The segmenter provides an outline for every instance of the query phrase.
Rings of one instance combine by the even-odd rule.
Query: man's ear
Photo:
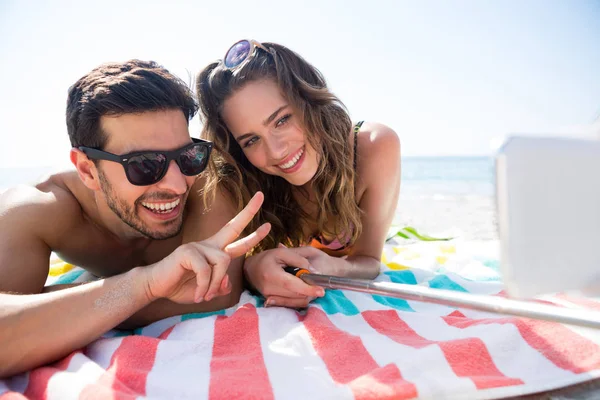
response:
[[[84,185],[90,189],[95,191],[100,190],[100,185],[98,177],[98,172],[94,163],[80,150],[76,148],[72,148],[70,152],[70,159],[77,171],[80,178]]]

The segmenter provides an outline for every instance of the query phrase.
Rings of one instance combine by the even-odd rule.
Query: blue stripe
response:
[[[493,271],[499,272],[499,260],[495,259],[487,259],[483,261],[482,260],[482,264],[489,268],[495,270]]]
[[[119,337],[130,336],[135,334],[133,330],[115,330],[115,334],[111,337]]]
[[[181,322],[192,319],[196,319],[208,317],[214,315],[225,315],[225,310],[218,310],[216,311],[207,312],[201,313],[191,313],[185,314],[181,316]]]
[[[77,269],[79,270],[74,270],[70,271],[65,274],[61,275],[52,285],[63,284],[68,284],[72,283],[82,275],[85,271],[81,269]]]
[[[360,313],[356,306],[339,290],[327,290],[325,296],[321,298],[318,298],[312,302],[321,306],[325,312],[329,315],[340,313],[344,315],[349,316],[356,315]]]
[[[497,274],[494,276],[488,277],[484,279],[480,279],[478,280],[485,281],[501,281],[499,260],[497,259],[487,259],[483,261],[482,260],[482,264],[495,272]]]
[[[403,270],[399,271],[387,271],[383,273],[388,276],[391,282],[397,283],[410,284],[417,284],[416,278],[412,271],[408,270]]]
[[[442,289],[458,291],[463,292],[468,292],[467,290],[455,282],[451,280],[448,276],[444,275],[437,275],[432,279],[428,282],[430,287],[438,289]]]
[[[399,310],[405,311],[414,312],[406,300],[378,295],[372,295],[373,299],[377,302],[383,305]],[[390,281],[394,283],[416,285],[417,281],[415,275],[409,270],[404,270],[400,271],[386,271],[384,274],[389,277]]]
[[[262,296],[258,296],[251,293],[250,293],[253,298],[254,298],[256,302],[255,304],[256,308],[260,308],[264,307],[265,298]]]
[[[402,299],[398,298],[387,297],[379,295],[372,295],[373,299],[377,302],[383,305],[399,310],[405,311],[414,312],[414,311],[410,306],[407,301]]]

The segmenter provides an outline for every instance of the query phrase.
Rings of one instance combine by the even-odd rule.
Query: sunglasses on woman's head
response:
[[[231,70],[239,67],[254,54],[256,49],[258,48],[269,53],[271,52],[267,48],[257,41],[253,40],[248,40],[244,39],[237,42],[228,49],[223,60],[223,63],[226,68]]]
[[[200,139],[192,138],[193,142],[179,149],[171,151],[141,151],[129,153],[121,155],[117,155],[97,149],[83,146],[78,148],[91,159],[113,161],[121,164],[124,168],[128,181],[132,184],[138,186],[145,186],[154,184],[160,181],[166,173],[170,163],[173,159],[179,167],[182,174],[188,176],[194,176],[200,174],[206,168],[212,147],[212,142]]]

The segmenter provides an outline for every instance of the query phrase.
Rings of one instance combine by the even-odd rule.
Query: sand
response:
[[[467,240],[498,240],[496,221],[495,199],[491,196],[476,195],[470,196],[421,195],[413,194],[405,195],[401,194],[396,217],[394,222],[400,225],[412,226],[422,233],[433,235],[444,235],[459,236]]]

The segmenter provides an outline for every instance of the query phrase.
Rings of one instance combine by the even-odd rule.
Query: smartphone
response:
[[[573,290],[579,290],[600,296],[600,140],[573,139],[567,138],[514,136],[507,139],[496,155],[496,197],[497,217],[500,245],[500,269],[507,292],[511,297],[528,298],[543,294]]]

